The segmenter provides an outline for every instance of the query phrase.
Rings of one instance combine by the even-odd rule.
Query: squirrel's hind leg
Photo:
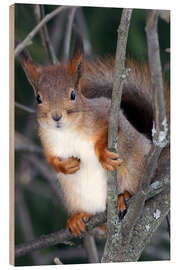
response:
[[[122,219],[126,213],[127,211],[127,202],[126,204],[127,200],[131,197],[131,194],[127,191],[126,191],[123,193],[118,195],[118,203],[119,217]]]

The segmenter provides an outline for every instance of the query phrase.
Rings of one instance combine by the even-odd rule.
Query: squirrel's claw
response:
[[[77,213],[72,216],[67,220],[66,229],[69,229],[74,236],[78,236],[80,233],[85,231],[85,223],[89,220],[90,214],[81,212],[82,213]]]
[[[122,163],[123,162],[122,159],[119,158],[119,154],[117,153],[111,152],[107,150],[105,150],[104,153],[103,158],[101,158],[101,163],[104,168],[108,170],[112,171],[120,166]]]
[[[120,219],[122,219],[126,213],[127,211],[127,203],[126,203],[127,201],[131,196],[129,192],[127,191],[126,191],[123,193],[118,195],[118,205],[119,215]]]
[[[72,157],[70,158],[64,162],[65,174],[72,174],[79,170],[80,168],[80,160],[76,158]]]
[[[51,165],[55,170],[58,174],[60,172],[66,174],[72,174],[79,170],[80,168],[80,160],[76,158],[72,157],[71,157],[67,159],[63,160],[58,157],[54,156],[56,157],[49,157],[48,160]]]

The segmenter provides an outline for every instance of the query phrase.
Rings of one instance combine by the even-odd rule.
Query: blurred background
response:
[[[37,128],[33,90],[28,82],[24,73],[18,61],[15,61],[15,152],[15,243],[20,244],[36,238],[43,234],[54,232],[65,227],[67,216],[66,211],[61,200],[61,193],[60,188],[56,181],[56,176],[46,161],[43,155],[39,139],[37,135]],[[83,7],[76,9],[74,16],[74,21],[76,26],[83,36],[85,51],[86,56],[90,58],[115,54],[117,39],[117,29],[119,25],[122,10],[118,8],[109,8]],[[61,244],[34,252],[29,255],[18,258],[15,262],[17,266],[54,264],[54,258],[58,256],[64,264],[81,263],[88,263],[88,257],[84,248],[83,240],[79,239],[69,243]],[[147,11],[142,9],[133,11],[128,39],[127,52],[127,56],[135,59],[139,62],[147,61],[147,53],[145,29]],[[66,40],[69,18],[72,17],[72,9],[67,9],[62,12],[51,20],[47,25],[48,34],[57,57],[59,61],[64,61],[67,59],[66,44]],[[24,4],[15,4],[15,36],[16,40],[22,41],[28,34],[38,23],[38,5]],[[144,251],[140,259],[142,261],[165,260],[170,259],[169,248],[169,235],[166,220],[165,220],[153,237],[150,243]],[[170,44],[170,33],[169,12],[162,11],[159,20],[159,36],[161,60],[165,79],[169,83],[170,78],[169,74],[170,56],[169,52]],[[41,33],[38,33],[33,39],[27,48],[35,62],[46,65],[51,63],[47,53],[42,45]],[[99,257],[101,257],[105,241],[104,237],[95,231],[94,236],[96,241]],[[45,5],[43,10],[45,15],[54,10],[58,6],[50,5]],[[73,43],[73,34],[70,45],[70,53]]]

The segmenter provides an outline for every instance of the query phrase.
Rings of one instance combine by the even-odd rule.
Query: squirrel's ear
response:
[[[77,60],[79,60],[77,63],[75,73],[74,71],[73,77],[75,88],[77,91],[79,88],[79,82],[82,76],[83,70],[83,58],[81,57]]]
[[[25,73],[27,78],[32,86],[36,95],[37,89],[37,83],[39,76],[40,68],[41,70],[40,66],[34,63],[33,62],[31,57],[26,49],[22,49],[24,50],[19,54],[18,59]]]
[[[74,27],[74,32],[75,36],[74,47],[72,55],[72,60],[71,60],[69,65],[68,66],[68,73],[71,77],[78,69],[79,64],[80,65],[82,70],[83,59],[84,57],[83,44],[81,36],[78,30]]]

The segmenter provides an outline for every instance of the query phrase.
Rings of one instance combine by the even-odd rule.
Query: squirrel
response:
[[[85,230],[85,225],[91,215],[105,211],[107,200],[107,170],[111,171],[117,169],[118,199],[118,207],[121,214],[126,210],[126,200],[136,193],[139,184],[140,176],[143,168],[144,156],[147,155],[151,147],[151,140],[146,136],[141,133],[130,123],[122,110],[119,110],[118,143],[118,153],[111,152],[107,148],[108,134],[108,116],[111,103],[109,97],[111,96],[113,81],[113,61],[109,59],[103,61],[99,59],[92,62],[85,61],[82,51],[75,49],[73,55],[72,60],[67,63],[59,63],[55,65],[45,66],[34,63],[28,52],[24,49],[20,54],[20,61],[27,77],[34,90],[35,95],[37,102],[37,111],[38,131],[44,152],[48,162],[57,174],[57,178],[61,185],[65,207],[67,208],[70,217],[67,221],[66,228],[70,230],[75,237]],[[124,86],[130,94],[122,96],[122,102],[128,99],[133,105],[134,99],[133,95],[137,90],[139,98],[145,101],[141,107],[144,111],[143,105],[147,104],[146,109],[152,119],[152,100],[151,93],[146,90],[151,88],[150,81],[150,77],[147,65],[140,69],[133,61],[126,62],[131,71]]]

